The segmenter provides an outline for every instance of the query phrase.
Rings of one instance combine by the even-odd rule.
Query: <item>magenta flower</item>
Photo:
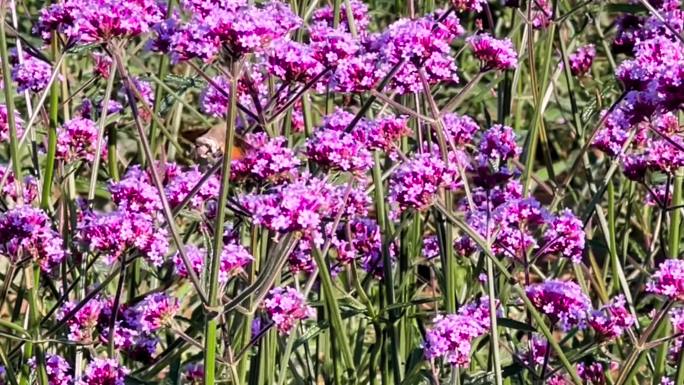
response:
[[[442,23],[438,24],[437,28],[433,28],[436,20],[433,16],[427,16],[417,20],[402,19],[390,25],[386,31],[374,44],[380,52],[388,69],[403,62],[400,68],[390,82],[390,87],[401,94],[422,92],[423,87],[419,73],[419,67],[423,70],[428,84],[435,84],[446,81],[454,83],[458,82],[457,69],[456,63],[451,55],[450,43],[464,32],[458,21],[458,17],[451,15]]]
[[[94,3],[83,0],[68,0],[62,3],[54,4],[42,10],[38,22],[34,28],[34,32],[39,33],[45,41],[49,41],[51,32],[56,31],[65,35],[71,40],[79,44],[87,44],[105,41],[115,38],[129,38],[137,36],[150,30],[151,26],[163,20],[163,11],[154,0],[138,0],[122,2],[115,0],[98,0]]]
[[[208,62],[213,61],[223,47],[230,56],[237,57],[250,53],[259,52],[268,47],[272,41],[282,38],[301,24],[301,20],[291,12],[288,6],[277,1],[272,1],[261,7],[244,3],[213,4],[209,6],[208,14],[204,15],[200,12],[196,12],[187,23],[180,25],[171,39],[172,50],[172,60],[177,61],[188,60],[195,57]]]
[[[10,139],[10,130],[8,118],[7,113],[7,109],[5,104],[0,104],[0,143],[8,143]],[[15,122],[18,140],[22,136],[23,132],[23,121],[17,111],[15,109]]]
[[[444,130],[448,140],[452,142],[455,146],[462,147],[472,143],[474,134],[480,129],[479,125],[470,117],[466,115],[460,115],[453,113],[445,113],[442,119]]]
[[[137,305],[140,313],[140,324],[143,332],[153,332],[169,324],[180,308],[180,304],[179,300],[164,293],[156,293],[148,296],[141,302]]]
[[[372,167],[373,162],[371,154],[363,142],[357,141],[352,134],[341,131],[326,129],[319,129],[314,132],[312,137],[307,140],[305,152],[306,156],[311,160],[328,169],[344,171],[360,174],[364,173]]]
[[[475,57],[482,62],[482,70],[509,70],[517,67],[517,54],[510,39],[499,40],[494,38],[488,34],[479,34],[470,37],[466,40],[470,46]]]
[[[93,335],[99,323],[98,321],[101,313],[105,305],[104,301],[97,298],[92,298],[85,305],[78,310],[75,315],[66,321],[69,331],[68,337],[71,340],[85,343],[94,341]],[[78,302],[66,302],[57,313],[57,319],[61,321],[78,305]]]
[[[10,263],[16,263],[26,258],[30,258],[37,262],[43,271],[48,273],[65,259],[65,253],[61,236],[51,228],[51,220],[43,211],[27,206],[21,206],[0,214],[0,254],[10,259]]]
[[[62,357],[58,355],[46,354],[45,359],[45,368],[48,380],[48,385],[71,385],[73,382],[73,377],[68,373],[71,371],[71,367],[67,361]],[[28,363],[32,370],[36,370],[37,367],[35,358],[30,358]]]
[[[620,295],[613,299],[610,303],[601,308],[590,313],[588,319],[588,323],[601,339],[608,340],[621,336],[624,331],[629,328],[635,323],[635,319],[625,307],[625,301],[624,296]]]
[[[124,385],[124,380],[129,371],[126,367],[119,365],[117,361],[113,359],[104,359],[96,358],[90,362],[86,368],[83,376],[77,383],[77,385]]]
[[[324,70],[324,66],[314,58],[313,51],[308,45],[286,39],[282,39],[274,43],[272,48],[268,51],[267,62],[267,66],[269,73],[273,74],[287,83],[297,83],[295,82],[307,83]]]
[[[67,162],[72,162],[77,160],[81,160],[91,162],[94,160],[96,153],[96,147],[99,129],[96,123],[91,120],[78,117],[70,120],[60,127],[57,144],[57,157]],[[107,147],[103,143],[101,147],[101,153],[104,158],[107,153]]]
[[[582,76],[589,72],[591,68],[594,59],[596,55],[596,50],[594,44],[588,44],[590,45],[583,46],[577,49],[568,59],[570,67],[571,73],[575,76]]]
[[[678,301],[684,300],[684,260],[673,260],[669,259],[661,263],[658,270],[653,275],[647,284],[646,289],[649,292],[667,297],[671,300]]]
[[[0,192],[6,200],[11,201],[15,204],[19,204],[19,192],[17,191],[16,180],[13,172],[5,167],[0,165],[0,180],[4,179],[6,173],[8,173],[5,184]],[[38,186],[36,178],[31,175],[25,175],[23,181],[22,190],[23,196],[22,196],[24,204],[30,204],[37,198],[38,192]]]
[[[300,165],[300,161],[291,149],[287,147],[287,139],[282,136],[271,138],[265,133],[261,132],[259,133],[250,133],[245,136],[246,150],[243,157],[233,161],[231,171],[231,179],[239,181],[244,180],[252,180],[260,182],[277,182],[290,179],[297,176],[298,172],[296,168]]]
[[[423,210],[431,206],[440,187],[444,187],[452,182],[452,178],[447,169],[443,161],[432,154],[428,153],[415,154],[411,159],[400,166],[391,176],[389,188],[389,201],[401,211],[409,209]]]
[[[407,121],[407,117],[403,116],[393,116],[380,118],[373,121],[363,122],[357,125],[353,131],[354,136],[364,142],[370,150],[380,150],[390,154],[395,154],[395,146],[400,139],[411,134],[411,130],[408,126]]]
[[[31,91],[37,94],[47,88],[52,72],[52,68],[50,64],[42,60],[23,52],[21,62],[15,49],[10,55],[10,60],[12,64],[11,74],[12,78],[17,84],[17,92]]]
[[[105,214],[86,213],[79,222],[76,238],[86,246],[89,251],[100,253],[105,257],[105,263],[112,264],[117,261],[123,253],[131,249],[137,249],[144,255],[153,266],[161,266],[168,248],[167,230],[159,227],[151,217],[145,214],[118,210],[111,213]]]
[[[203,173],[201,173],[196,165],[184,170],[179,170],[177,175],[170,176],[164,187],[164,190],[169,203],[173,207],[178,206],[187,196],[190,192],[203,177]],[[208,202],[217,197],[219,192],[220,182],[217,175],[212,175],[209,179],[204,182],[200,189],[190,200],[188,204],[189,208],[202,211],[206,206]]]
[[[540,30],[545,29],[550,25],[553,14],[552,13],[552,3],[548,0],[536,0],[529,5],[532,7],[532,25],[534,29]]]
[[[304,297],[295,289],[291,287],[282,288],[278,287],[271,290],[262,304],[269,317],[274,323],[278,331],[282,334],[290,334],[296,325],[297,321],[303,320],[314,316],[314,309],[307,305]]]
[[[556,280],[548,280],[544,282],[531,285],[526,288],[526,293],[532,303],[541,313],[546,315],[552,323],[554,325],[558,324],[562,330],[566,331],[575,326],[583,327],[588,311],[592,307],[588,297],[584,294],[579,286],[573,282],[567,282]]]
[[[313,57],[326,67],[336,67],[348,61],[344,59],[352,60],[358,57],[357,52],[361,49],[360,42],[351,35],[350,33],[339,28],[335,29],[328,25],[321,23],[311,25],[309,29],[311,42],[310,46],[313,52]]]
[[[425,342],[423,347],[425,356],[429,359],[441,358],[447,363],[461,367],[465,367],[469,364],[471,356],[472,342],[475,338],[486,334],[489,330],[484,321],[489,319],[488,311],[485,317],[483,317],[484,313],[476,315],[470,314],[466,311],[455,314],[443,315],[436,316],[432,321],[433,325],[426,333]]]
[[[576,369],[578,376],[582,379],[584,384],[591,385],[606,385],[606,378],[605,373],[606,369],[602,363],[596,361],[592,363],[581,362],[577,364]]]
[[[185,366],[182,372],[183,384],[194,385],[200,385],[203,383],[204,375],[204,365],[201,363],[193,363]]]
[[[318,229],[322,219],[328,216],[334,203],[332,199],[334,192],[333,188],[325,181],[307,176],[303,177],[288,184],[274,187],[271,192],[257,195],[248,195],[242,198],[242,203],[252,216],[253,222],[274,231],[281,232],[303,231],[307,233],[318,234]]]
[[[440,254],[440,249],[439,240],[436,235],[432,235],[423,238],[422,252],[421,253],[423,257],[429,260],[438,257]]]
[[[351,7],[353,20],[358,32],[362,34],[365,33],[370,22],[367,5],[362,0],[351,0],[349,3]],[[331,5],[327,5],[314,12],[312,19],[313,23],[324,23],[331,27],[333,26],[334,16],[334,9]],[[342,2],[340,5],[339,14],[340,25],[345,31],[350,31],[346,2]]]
[[[564,257],[569,258],[575,263],[580,263],[582,258],[585,244],[585,235],[582,222],[569,210],[567,209],[562,211],[550,221],[549,226],[544,235],[545,244],[543,248],[543,254],[558,254]]]

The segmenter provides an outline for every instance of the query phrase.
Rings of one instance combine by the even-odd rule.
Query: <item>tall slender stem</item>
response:
[[[231,162],[232,156],[224,156],[222,165],[221,180],[214,231],[213,252],[208,278],[209,277],[208,298],[210,308],[219,307],[219,288],[218,279],[221,255],[223,247],[223,236],[227,196],[230,185]],[[204,385],[215,385],[216,377],[215,369],[217,341],[217,331],[218,319],[215,315],[209,314],[205,327]],[[225,154],[230,154],[233,147],[235,122],[237,115],[237,85],[240,69],[239,62],[233,61],[230,68],[231,78],[229,100],[226,123]]]

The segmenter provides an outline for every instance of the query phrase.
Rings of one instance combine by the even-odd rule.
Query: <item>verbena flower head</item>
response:
[[[349,32],[338,28],[334,28],[324,23],[316,23],[309,26],[310,44],[315,59],[327,67],[336,67],[345,61],[345,59],[353,58],[361,48],[361,42],[353,37]]]
[[[577,364],[576,369],[578,375],[583,381],[583,383],[590,385],[605,385],[606,383],[605,371],[606,369],[601,362],[595,361],[596,362],[589,363],[581,362]]]
[[[619,295],[608,304],[599,309],[590,312],[588,319],[588,323],[601,339],[608,340],[621,336],[623,332],[635,323],[635,319],[626,308],[624,296]]]
[[[447,172],[447,168],[443,161],[431,153],[415,154],[411,159],[400,166],[391,176],[389,188],[389,199],[391,203],[397,206],[400,211],[410,209],[423,210],[431,206],[439,189],[453,182],[451,175]]]
[[[680,301],[684,300],[684,260],[674,260],[668,259],[660,264],[658,271],[655,272],[646,286],[647,291],[667,297],[671,300]]]
[[[62,357],[58,355],[46,354],[45,359],[45,370],[47,374],[48,381],[48,385],[69,385],[73,383],[73,377],[68,373],[71,371],[71,367],[67,361]],[[29,366],[35,371],[37,367],[35,358],[31,358],[28,362]]]
[[[118,210],[110,213],[102,214],[86,213],[78,224],[76,239],[83,243],[91,252],[97,252],[103,255],[105,263],[112,264],[118,260],[124,252],[133,249],[139,250],[153,266],[161,266],[168,248],[168,236],[166,230],[158,226],[154,219],[145,214]]]
[[[594,59],[596,55],[596,50],[594,44],[588,44],[577,49],[568,59],[570,67],[571,73],[575,76],[582,76],[589,72],[591,68]]]
[[[16,180],[13,172],[4,166],[0,166],[0,180],[6,178],[5,184],[0,192],[3,196],[9,206],[13,207],[19,203],[19,193],[16,184]],[[38,197],[38,184],[36,178],[31,175],[25,175],[23,180],[22,193],[23,204],[29,205]]]
[[[479,131],[479,125],[471,117],[464,115],[460,115],[453,113],[446,113],[442,118],[444,129],[447,136],[447,140],[449,140],[456,146],[461,147],[471,143],[476,132]]]
[[[440,253],[440,249],[439,240],[436,235],[432,235],[423,238],[422,255],[425,258],[429,260],[438,257]]]
[[[85,369],[83,377],[78,381],[77,385],[124,385],[124,380],[129,371],[126,367],[122,366],[114,359],[108,359],[96,358],[89,363]]]
[[[314,314],[314,310],[306,304],[305,298],[295,289],[291,287],[282,288],[278,287],[271,290],[263,303],[264,308],[269,317],[274,323],[278,331],[282,334],[290,334],[298,321],[312,317]]]
[[[137,306],[140,313],[140,323],[142,331],[147,332],[154,332],[170,323],[173,318],[180,308],[180,304],[179,300],[164,293],[155,293],[144,298]]]
[[[89,119],[78,117],[70,120],[60,127],[57,142],[57,147],[56,154],[58,158],[68,162],[72,162],[80,160],[91,162],[95,159],[98,134],[99,129],[96,123]],[[103,142],[101,146],[101,153],[103,157],[107,155],[107,149]]]
[[[306,156],[311,160],[326,168],[334,170],[347,171],[361,174],[370,169],[373,163],[371,154],[363,142],[359,142],[352,134],[342,131],[327,129],[319,129],[314,132],[312,137],[307,140],[305,152]]]
[[[554,325],[558,324],[562,330],[568,330],[575,326],[582,327],[585,321],[587,312],[592,307],[588,297],[584,294],[579,286],[573,282],[567,282],[556,280],[549,280],[542,283],[530,285],[526,289],[526,293],[530,300],[537,309],[548,317]]]
[[[530,4],[532,8],[532,25],[534,29],[546,29],[550,25],[553,14],[552,13],[552,6],[551,1],[547,0],[537,0]]]
[[[27,206],[21,206],[0,214],[0,254],[10,259],[10,263],[16,263],[26,258],[32,259],[38,263],[43,271],[48,273],[65,259],[65,253],[61,236],[51,228],[51,219],[41,210]]]
[[[196,57],[210,63],[224,49],[225,53],[235,58],[249,53],[260,52],[269,46],[271,42],[285,36],[292,30],[298,27],[302,20],[292,13],[288,6],[277,1],[272,1],[261,7],[240,3],[214,4],[206,15],[196,11],[187,23],[182,24],[171,39],[171,43],[173,50],[172,57],[174,61],[188,60]]]
[[[367,5],[363,1],[357,0],[352,0],[349,2],[354,23],[358,33],[365,33],[370,22]],[[313,12],[312,22],[317,23],[323,23],[328,26],[332,27],[334,23],[334,7],[330,5],[327,5]],[[340,4],[339,15],[340,27],[347,31],[351,31],[346,5],[346,1]]]
[[[8,143],[10,140],[10,130],[7,112],[7,108],[5,104],[0,104],[0,143]],[[16,130],[17,134],[17,138],[21,137],[23,133],[23,121],[20,116],[16,109],[14,113]]]
[[[11,53],[10,61],[12,64],[11,74],[12,78],[17,85],[17,92],[30,91],[36,93],[40,92],[47,88],[52,71],[51,65],[49,63],[23,52],[21,62],[19,59],[16,50]]]
[[[98,0],[94,3],[83,0],[68,0],[61,3],[54,4],[42,10],[38,22],[34,27],[34,32],[39,33],[45,41],[49,41],[52,30],[62,33],[73,42],[84,44],[107,41],[114,38],[129,38],[137,36],[150,30],[151,26],[163,20],[164,13],[155,0],[136,0],[123,2],[116,0]]]
[[[313,50],[307,45],[287,39],[283,39],[274,43],[272,48],[268,51],[267,62],[267,67],[269,72],[287,83],[297,83],[295,82],[307,83],[314,78],[324,70],[324,66],[314,57]]]
[[[197,166],[192,166],[169,178],[164,187],[164,191],[169,203],[173,207],[177,207],[183,201],[202,178],[203,174]],[[201,211],[206,208],[207,203],[218,196],[220,184],[218,176],[214,174],[204,182],[197,193],[189,200],[188,207],[192,209]]]
[[[353,132],[354,136],[362,140],[370,150],[380,150],[390,154],[395,153],[395,146],[400,139],[411,134],[411,130],[408,126],[407,121],[407,117],[403,116],[393,116],[389,117],[384,117],[365,123],[359,124]]]
[[[432,320],[433,326],[426,333],[425,342],[423,347],[425,356],[429,359],[442,358],[446,363],[462,367],[466,367],[470,363],[472,345],[472,341],[476,338],[488,332],[489,328],[483,324],[483,320],[482,315],[478,316],[460,312],[456,314],[442,315],[437,316]],[[488,311],[485,318],[488,320],[489,316]]]
[[[287,147],[287,139],[282,136],[271,138],[265,133],[262,132],[258,133],[250,133],[245,136],[246,147],[244,157],[234,160],[231,169],[231,179],[238,180],[252,180],[260,182],[277,182],[294,178],[298,173],[297,168],[301,163],[292,150]]]
[[[93,334],[97,328],[100,315],[106,303],[98,298],[89,299],[75,314],[75,315],[66,321],[69,331],[68,336],[70,340],[85,343],[94,341]],[[64,320],[66,316],[74,310],[79,302],[67,302],[60,309],[57,314],[57,320]]]
[[[516,68],[518,63],[517,58],[517,53],[514,48],[513,44],[510,39],[497,39],[488,34],[477,34],[466,39],[472,50],[474,55],[481,63],[483,70],[508,70]]]
[[[389,26],[382,36],[374,43],[380,51],[385,66],[389,69],[403,62],[396,74],[390,81],[390,87],[400,94],[421,92],[424,88],[418,71],[422,70],[428,84],[434,84],[445,81],[454,83],[458,82],[456,61],[450,55],[450,43],[464,32],[454,15],[448,17],[443,23],[437,23],[435,29],[436,19],[432,16],[427,16],[416,20],[402,19]]]
[[[544,235],[545,244],[543,250],[543,254],[558,254],[564,257],[571,259],[573,263],[580,263],[582,258],[585,244],[585,235],[582,222],[568,209],[565,209],[550,221],[549,226]]]
[[[334,190],[328,183],[320,179],[307,176],[303,177],[288,184],[274,187],[272,191],[262,194],[246,195],[241,201],[245,208],[250,212],[254,223],[265,227],[271,230],[283,233],[295,231],[302,231],[314,235],[318,234],[322,219],[329,215],[331,208],[334,204],[333,196]]]

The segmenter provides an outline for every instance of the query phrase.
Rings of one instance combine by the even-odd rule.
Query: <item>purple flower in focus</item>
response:
[[[531,285],[526,288],[526,293],[533,305],[550,319],[553,325],[558,324],[562,330],[566,331],[576,326],[583,327],[588,311],[592,307],[588,297],[584,294],[579,286],[573,282],[567,282],[556,280],[548,280],[544,282]]]
[[[104,307],[104,301],[97,298],[92,298],[87,303],[77,311],[74,316],[65,321],[69,329],[68,339],[78,342],[83,342],[85,343],[94,341],[93,335],[99,323],[100,315]],[[74,310],[78,302],[67,302],[61,307],[57,313],[57,319],[61,321],[70,313]]]
[[[428,153],[416,154],[408,161],[402,164],[392,175],[390,179],[389,192],[389,201],[398,207],[401,212],[409,209],[424,210],[430,206],[435,198],[439,188],[443,187],[452,183],[451,175],[447,172],[447,168],[443,161],[432,154]]]
[[[311,317],[315,314],[313,309],[307,305],[303,296],[295,289],[291,287],[282,288],[278,287],[271,290],[262,304],[269,317],[274,323],[277,329],[280,333],[289,335],[295,327],[297,321],[303,320]]]
[[[338,170],[361,174],[365,172],[371,168],[373,163],[371,154],[363,142],[357,141],[352,134],[342,131],[327,129],[319,129],[314,132],[312,137],[307,140],[305,154],[311,160],[328,169]]]
[[[73,162],[79,160],[90,162],[94,160],[96,153],[96,149],[99,129],[96,123],[89,119],[77,117],[68,121],[60,127],[57,142],[57,146],[56,157],[67,162]],[[101,147],[101,154],[104,158],[107,153],[107,149],[104,143]]]
[[[362,0],[350,0],[349,2],[354,23],[358,33],[363,34],[365,33],[370,22],[367,5]],[[333,26],[334,18],[334,7],[330,5],[326,5],[313,13],[312,21],[315,23],[323,23],[331,27]],[[351,31],[347,10],[347,2],[341,2],[339,10],[339,16],[340,26],[347,31]]]
[[[155,293],[144,298],[137,306],[140,313],[140,323],[142,332],[154,332],[171,322],[173,318],[180,308],[179,300],[164,293]]]
[[[635,323],[635,319],[625,307],[625,301],[624,296],[620,295],[613,299],[610,303],[597,310],[592,311],[589,315],[588,322],[591,327],[602,340],[609,340],[621,336],[624,331],[629,328]]]
[[[684,260],[676,260],[668,259],[661,263],[657,272],[655,272],[646,286],[646,291],[656,294],[662,295],[667,297],[671,300],[678,301],[684,300]]]
[[[573,263],[580,263],[581,261],[585,244],[585,234],[583,228],[583,224],[568,208],[559,213],[559,215],[551,220],[547,229],[544,235],[545,244],[543,248],[543,254],[559,254],[564,257],[571,259]]]
[[[246,150],[243,157],[233,161],[231,172],[231,179],[239,181],[247,179],[262,182],[266,181],[271,182],[278,182],[290,179],[296,176],[298,172],[297,168],[301,162],[291,149],[287,147],[287,139],[282,136],[271,138],[265,133],[261,132],[259,133],[250,133],[245,136]]]
[[[124,385],[124,380],[129,371],[126,367],[122,366],[114,359],[106,359],[96,358],[92,361],[91,361],[85,369],[83,377],[77,382],[77,385]]]
[[[11,71],[12,79],[17,83],[17,92],[31,91],[37,94],[47,88],[52,72],[52,68],[50,64],[26,53],[22,53],[22,58],[21,62],[15,49],[10,60],[13,65]]]
[[[31,258],[39,264],[42,271],[48,273],[65,259],[65,254],[61,235],[51,228],[52,221],[43,211],[29,206],[21,206],[0,214],[0,255],[9,258],[11,263],[16,263],[26,258]]]
[[[472,342],[475,338],[485,334],[489,331],[488,322],[489,317],[488,308],[484,308],[485,311],[479,314],[473,313],[471,309],[467,311],[454,314],[436,316],[432,321],[433,325],[426,333],[425,342],[423,347],[425,356],[429,359],[442,358],[447,363],[461,367],[465,367],[469,364],[471,356]]]
[[[276,42],[268,52],[267,59],[268,72],[288,83],[297,83],[295,82],[307,83],[324,70],[324,66],[319,61],[314,58],[313,51],[310,47],[304,44],[286,39],[283,39]]]
[[[499,40],[494,38],[488,34],[477,34],[466,39],[472,50],[475,57],[481,61],[483,70],[508,70],[517,68],[517,54],[510,39]]]
[[[48,381],[48,385],[69,385],[73,383],[73,377],[68,373],[71,371],[71,367],[67,361],[62,357],[58,355],[46,354],[45,359],[45,370],[47,374]],[[37,367],[35,358],[31,358],[28,363],[32,370],[36,370]]]

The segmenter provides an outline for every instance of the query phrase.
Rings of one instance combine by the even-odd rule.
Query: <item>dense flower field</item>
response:
[[[684,11],[679,0],[636,0],[618,3],[587,0],[395,0],[257,0],[96,0],[28,1],[0,0],[0,93],[0,385],[278,384],[391,385],[435,384],[684,385],[684,275],[682,216],[684,205]]]

